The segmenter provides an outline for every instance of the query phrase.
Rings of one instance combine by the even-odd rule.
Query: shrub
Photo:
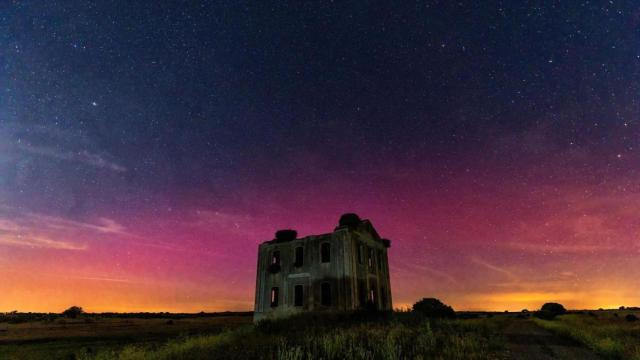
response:
[[[83,314],[84,313],[84,309],[83,311],[82,307],[77,306],[73,306],[69,308],[62,312],[62,315],[71,318],[75,318]]]
[[[547,310],[539,310],[541,311],[537,311],[534,313],[534,317],[544,320],[551,320],[555,319],[556,315],[556,314]]]
[[[427,317],[438,318],[451,318],[455,317],[455,312],[452,307],[446,305],[439,300],[434,298],[424,298],[413,305],[413,311]]]
[[[552,313],[556,316],[565,314],[567,312],[563,305],[562,305],[558,303],[546,303],[542,306],[541,311],[547,311]]]
[[[636,315],[632,314],[629,314],[625,316],[625,320],[629,321],[630,322],[634,322],[639,320],[639,319]]]

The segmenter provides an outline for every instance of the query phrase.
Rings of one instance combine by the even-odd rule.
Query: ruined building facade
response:
[[[254,321],[269,318],[283,317],[306,311],[351,311],[363,309],[384,310],[392,310],[392,305],[387,252],[391,241],[381,238],[368,220],[361,220],[356,214],[345,214],[340,219],[339,224],[333,232],[320,235],[312,235],[297,239],[297,233],[292,230],[281,230],[276,233],[276,239],[259,244],[254,316]]]

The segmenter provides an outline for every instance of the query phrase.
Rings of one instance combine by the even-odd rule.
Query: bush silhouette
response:
[[[83,314],[84,312],[85,311],[81,308],[83,307],[76,306],[72,306],[64,311],[62,314],[64,316],[71,318],[75,318]]]
[[[534,317],[545,320],[551,320],[555,319],[556,315],[556,314],[547,310],[539,310],[534,313]]]
[[[542,306],[541,311],[547,311],[552,313],[556,316],[565,314],[567,312],[563,305],[562,305],[558,303],[546,303]]]
[[[455,317],[455,312],[452,307],[446,305],[439,300],[434,298],[424,298],[413,305],[413,311],[424,316],[434,318],[451,318]]]
[[[639,320],[639,319],[636,315],[632,314],[629,314],[625,316],[625,320],[629,321],[630,322],[634,322]]]

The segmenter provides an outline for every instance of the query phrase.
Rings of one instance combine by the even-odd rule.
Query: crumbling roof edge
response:
[[[312,237],[323,237],[330,236],[334,233],[333,232],[329,232],[329,233],[316,234],[312,234],[294,239],[283,241],[278,241],[275,239],[265,241],[260,244],[269,244],[286,243],[299,240],[305,240]]]

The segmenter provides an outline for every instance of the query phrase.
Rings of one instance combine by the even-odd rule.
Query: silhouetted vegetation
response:
[[[549,311],[543,310],[538,310],[540,311],[536,311],[533,316],[540,319],[547,320],[551,320],[555,319],[556,316],[557,315]]]
[[[633,314],[629,314],[625,316],[625,320],[630,322],[634,322],[639,320],[637,316]]]
[[[82,307],[76,306],[71,306],[71,307],[62,312],[62,315],[66,317],[72,318],[76,318],[81,315],[84,314],[84,309],[83,311]]]
[[[546,320],[552,320],[556,318],[556,316],[566,314],[567,312],[563,305],[556,303],[545,303],[540,310],[536,311],[533,316],[539,319]]]
[[[552,313],[557,316],[560,315],[566,314],[566,310],[564,306],[558,303],[546,303],[541,307],[541,311],[547,311]]]
[[[281,320],[265,320],[255,326],[248,326],[214,335],[193,337],[170,342],[158,348],[137,345],[127,347],[120,352],[100,354],[99,359],[226,359],[436,359],[493,359],[503,345],[499,329],[502,325],[499,320],[490,321],[485,319],[465,320],[427,319],[412,312],[380,313],[359,312],[347,314],[304,314]]]
[[[89,313],[83,312],[82,315],[85,319],[114,319],[118,318],[127,319],[179,319],[209,317],[220,317],[243,316],[249,317],[253,315],[253,312],[241,312],[227,311],[225,312],[216,312],[208,313],[204,312],[194,313],[177,313],[161,312],[115,313],[111,312],[99,313]],[[5,322],[11,324],[16,324],[36,321],[51,322],[66,316],[64,313],[45,313],[21,312],[13,311],[6,313],[0,313],[0,323]]]
[[[572,312],[559,318],[555,321],[540,320],[536,319],[536,323],[545,328],[552,331],[558,335],[570,338],[583,344],[596,352],[605,359],[621,359],[640,360],[640,322],[630,322],[626,321],[621,317],[614,316],[614,313],[604,311],[596,317],[585,314],[579,314],[576,312]],[[629,313],[624,318],[637,315]]]
[[[424,298],[413,305],[413,311],[418,314],[422,315],[429,318],[451,318],[455,317],[455,312],[452,307],[446,305],[439,300],[434,298]]]

